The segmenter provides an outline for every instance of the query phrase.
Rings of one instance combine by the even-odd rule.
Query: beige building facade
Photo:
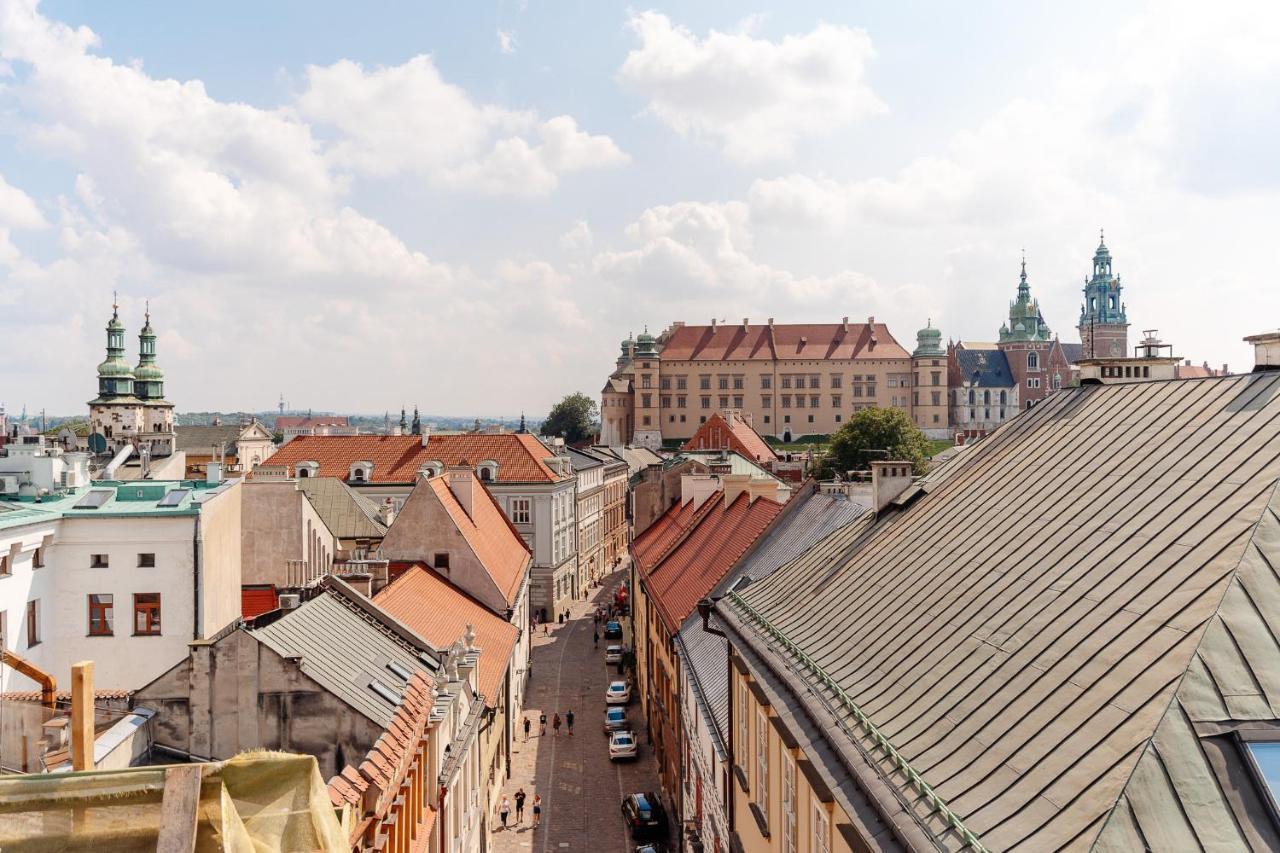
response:
[[[603,388],[601,401],[602,443],[613,446],[632,443],[653,448],[689,439],[712,415],[727,409],[738,410],[758,432],[785,440],[835,433],[852,413],[875,406],[896,408],[911,414],[918,426],[939,436],[947,434],[946,355],[939,345],[937,329],[923,329],[915,355],[902,347],[884,324],[870,316],[865,323],[799,324],[751,323],[692,326],[677,322],[656,337],[646,333],[623,342],[615,370]]]

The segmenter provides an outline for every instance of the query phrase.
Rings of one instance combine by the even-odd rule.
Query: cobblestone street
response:
[[[588,601],[573,605],[569,622],[549,626],[549,635],[544,637],[540,627],[533,637],[532,674],[523,715],[531,719],[530,738],[524,743],[521,720],[517,719],[512,778],[503,790],[512,802],[514,822],[514,793],[523,786],[527,796],[523,823],[493,832],[493,849],[499,853],[559,853],[564,850],[609,853],[628,851],[634,847],[620,812],[623,795],[657,789],[657,769],[644,732],[638,698],[634,697],[627,711],[640,744],[640,757],[635,762],[611,763],[602,727],[605,708],[604,689],[616,671],[603,663],[605,639],[594,649],[592,612],[597,604],[604,604],[627,575],[625,568],[612,574]],[[551,723],[556,712],[563,716],[571,709],[575,712],[575,735],[569,736],[564,725],[557,737]],[[543,797],[542,825],[535,829],[532,824],[532,804],[535,793]],[[538,715],[544,711],[548,719],[546,736],[538,736]],[[498,815],[488,816],[493,825],[499,826]]]

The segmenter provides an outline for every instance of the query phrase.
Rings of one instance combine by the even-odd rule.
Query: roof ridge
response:
[[[694,515],[690,520],[687,527],[680,528],[673,515],[672,524],[676,526],[679,534],[653,561],[652,568],[644,572],[651,576],[664,560],[681,544],[686,540],[692,531],[698,527],[703,519],[711,512],[718,497],[723,494],[723,489],[718,489],[704,500],[702,505],[695,508]],[[677,507],[676,515],[683,507],[683,503]]]

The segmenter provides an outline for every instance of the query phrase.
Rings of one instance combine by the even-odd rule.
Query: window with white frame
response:
[[[768,807],[769,773],[769,743],[767,715],[766,710],[762,707],[757,710],[756,755],[757,762],[756,795],[756,803],[767,824],[769,814]]]
[[[740,684],[740,689],[738,694],[737,723],[737,744],[736,755],[738,767],[745,773],[749,767],[747,757],[749,750],[749,727],[747,689],[745,684]]]
[[[528,524],[531,520],[531,507],[529,498],[513,498],[510,505],[511,511],[511,519],[513,523],[522,524]]]
[[[783,776],[782,781],[781,806],[782,814],[782,853],[796,853],[797,848],[796,829],[796,806],[795,773],[796,769],[794,759],[785,749],[781,755],[781,763]]]
[[[811,853],[830,853],[830,826],[829,817],[823,804],[815,799],[812,807],[811,830],[811,842],[810,847]]]

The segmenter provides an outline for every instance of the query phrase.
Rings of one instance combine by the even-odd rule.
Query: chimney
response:
[[[378,511],[379,517],[383,524],[389,527],[393,524],[396,516],[395,505],[392,498],[385,498]]]
[[[474,475],[469,467],[461,465],[450,467],[447,472],[447,479],[449,488],[469,518],[474,518],[473,512],[477,487]]]
[[[912,483],[912,467],[910,462],[889,460],[887,461],[874,461],[870,463],[872,475],[872,493],[875,512],[879,512],[900,495]]]
[[[93,672],[94,665],[92,661],[82,661],[72,665],[71,747],[73,771],[93,770],[94,767],[95,718],[94,707]]]
[[[768,325],[771,329],[774,325],[774,318],[770,317],[769,317],[767,323],[768,321]]]
[[[717,328],[717,320],[713,317],[711,320],[711,327],[713,330]]]
[[[1190,367],[1191,365],[1191,360],[1192,359],[1189,358],[1185,359],[1185,366]],[[1207,362],[1206,360],[1205,365],[1207,368]]]
[[[849,318],[846,316],[842,318],[842,328],[843,332],[847,333],[849,324]]]
[[[1224,362],[1222,369],[1222,375],[1229,375],[1230,371],[1228,365]]]
[[[423,426],[421,436],[421,446],[426,447],[429,441],[431,429],[430,426]]]
[[[868,325],[869,326],[874,327],[875,323],[875,319],[874,316],[869,316],[867,321]]]
[[[681,476],[680,489],[680,504],[685,505],[692,501],[695,509],[701,506],[708,498],[719,490],[721,486],[720,476],[705,474],[686,474]]]
[[[749,493],[748,504],[754,500],[754,495],[750,495],[752,478],[750,474],[732,474],[721,477],[724,493],[724,503],[726,510],[744,492]]]
[[[212,462],[207,463],[206,478],[207,483],[215,484],[222,482],[222,462]]]
[[[1256,372],[1280,370],[1280,330],[1277,330],[1244,337],[1244,341],[1254,346],[1255,365],[1252,371]],[[1227,368],[1224,364],[1224,373]]]
[[[745,334],[749,329],[749,318],[744,317],[742,323],[742,330]]]

